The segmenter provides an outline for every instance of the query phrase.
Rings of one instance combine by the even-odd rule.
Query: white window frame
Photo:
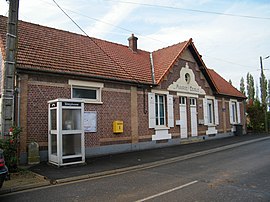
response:
[[[237,102],[233,101],[232,102],[232,123],[237,123],[238,122],[237,119]]]
[[[155,113],[156,121],[156,126],[161,127],[159,126],[164,126],[165,128],[166,124],[166,103],[165,98],[166,100],[166,96],[161,94],[155,94],[155,107],[156,115]],[[163,99],[163,108],[164,109],[160,109],[160,101],[159,97],[162,97]],[[164,117],[160,117],[161,111],[161,110],[163,111]],[[164,120],[164,124],[161,124],[161,118],[165,119]]]
[[[232,124],[236,124],[241,123],[240,110],[240,104],[237,100],[231,99],[229,103],[230,115],[230,123]]]
[[[166,129],[166,130],[172,127],[174,127],[174,110],[173,99],[174,101],[173,95],[170,95],[168,91],[156,90],[153,89],[152,92],[148,93],[148,106],[149,124],[149,128],[154,128],[157,130]],[[156,124],[156,110],[160,109],[156,109],[156,95],[163,96],[164,96],[164,111],[165,109],[164,116],[164,125],[158,125]],[[160,113],[158,110],[158,112],[157,114],[161,114]],[[158,122],[160,124],[160,118]],[[158,107],[160,107],[159,104]]]
[[[207,99],[207,108],[208,124],[210,125],[214,125],[215,121],[214,114],[214,100],[212,99]]]
[[[186,102],[187,98],[183,96],[180,96],[179,99],[179,104],[183,106],[186,106]]]
[[[196,107],[196,98],[191,97],[189,98],[190,102],[190,106]]]
[[[69,80],[69,85],[71,85],[71,98],[74,99],[82,100],[86,103],[101,104],[103,104],[102,99],[102,89],[104,86],[104,84],[103,83],[93,82],[84,81],[76,80]],[[83,89],[96,90],[96,99],[78,98],[73,98],[73,90],[74,88],[79,89]]]
[[[211,96],[205,96],[205,98],[203,98],[203,105],[204,121],[204,125],[212,126],[216,126],[219,125],[219,116],[218,105],[218,101],[215,97]],[[209,109],[209,104],[211,104],[211,109]],[[209,116],[210,114],[211,112],[211,117]],[[211,120],[209,119],[212,118]],[[210,110],[212,111],[209,111]]]

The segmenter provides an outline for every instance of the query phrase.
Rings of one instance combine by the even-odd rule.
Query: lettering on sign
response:
[[[70,106],[74,107],[81,106],[81,103],[73,102],[64,102],[63,101],[62,106]]]
[[[178,80],[170,85],[169,84],[168,90],[170,91],[174,91],[183,93],[196,94],[205,95],[205,91],[199,86],[195,79],[195,76],[192,70],[192,69],[189,68],[188,63],[186,63],[186,66],[181,68],[180,72],[180,76]]]

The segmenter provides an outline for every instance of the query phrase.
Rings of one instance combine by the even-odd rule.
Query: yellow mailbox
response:
[[[113,133],[123,133],[123,121],[113,121]]]

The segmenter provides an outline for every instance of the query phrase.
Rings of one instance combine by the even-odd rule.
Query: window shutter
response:
[[[218,100],[215,99],[214,102],[214,106],[215,120],[215,124],[218,125],[219,125],[219,117],[218,104]]]
[[[173,95],[167,95],[167,106],[168,122],[168,127],[174,127],[174,118],[173,103]]]
[[[155,121],[156,123],[155,117],[156,119],[155,114],[155,94],[153,93],[148,93],[148,106],[149,122],[149,128],[155,128],[156,124]]]
[[[241,115],[240,108],[240,104],[241,103],[237,102],[237,117],[238,123],[241,123],[241,118],[240,113]]]
[[[203,106],[204,120],[204,125],[208,125],[208,120],[207,105],[207,100],[205,97],[203,100]]]
[[[233,124],[233,114],[232,103],[230,100],[229,105],[230,119],[230,124]]]

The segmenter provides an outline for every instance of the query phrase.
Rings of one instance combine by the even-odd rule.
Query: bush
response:
[[[18,164],[18,151],[19,141],[19,137],[21,130],[19,127],[14,126],[12,127],[11,127],[9,131],[9,135],[5,136],[1,139],[0,140],[0,148],[3,149],[4,152],[5,162],[10,172],[16,172],[18,168],[17,166]]]
[[[265,112],[264,109],[261,105],[259,101],[254,101],[253,105],[247,105],[247,112],[249,120],[250,121],[247,127],[255,132],[261,132],[265,131],[265,120],[264,116]]]

